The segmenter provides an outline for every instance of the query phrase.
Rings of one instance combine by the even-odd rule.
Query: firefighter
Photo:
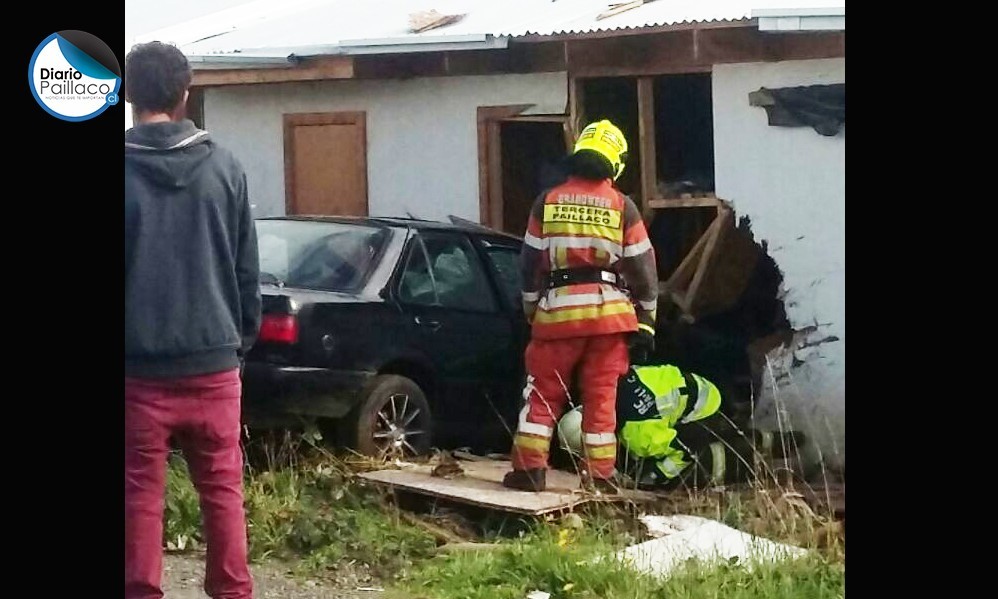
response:
[[[631,366],[619,380],[617,390],[617,408],[618,436],[629,457],[636,458],[635,468],[626,468],[641,487],[670,487],[695,476],[713,484],[743,480],[752,473],[755,453],[773,455],[779,452],[772,433],[752,431],[751,438],[739,433],[721,412],[722,396],[716,384],[696,374],[682,371],[672,364]],[[558,434],[563,447],[572,454],[581,455],[581,423],[584,418],[584,406],[578,406],[564,415],[558,423]],[[797,433],[794,439],[781,441],[788,444],[801,442],[802,437]]]
[[[566,159],[566,181],[539,195],[531,210],[521,256],[523,310],[531,326],[531,340],[524,354],[527,380],[523,393],[526,404],[521,411],[512,449],[512,469],[502,480],[507,488],[529,491],[544,491],[550,443],[556,423],[565,410],[569,388],[577,382],[585,409],[583,421],[583,479],[589,488],[606,491],[616,490],[616,380],[629,369],[629,345],[647,350],[654,346],[657,287],[655,255],[636,204],[613,186],[624,169],[628,145],[623,133],[607,119],[589,124],[579,136],[573,152]]]

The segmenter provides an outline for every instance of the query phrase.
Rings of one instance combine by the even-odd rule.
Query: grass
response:
[[[579,558],[580,552],[559,552],[532,541],[502,553],[457,557],[444,564],[423,568],[412,581],[388,595],[394,599],[523,599],[530,591],[538,590],[550,593],[552,599],[570,598],[589,599],[687,598],[692,599],[834,599],[844,597],[844,565],[813,556],[789,563],[760,565],[751,571],[739,566],[690,564],[664,581],[635,574],[622,564],[596,566]]]
[[[674,492],[659,504],[640,507],[647,513],[700,515],[765,538],[807,548],[805,557],[749,567],[725,562],[688,562],[664,581],[640,574],[618,560],[605,559],[624,547],[647,539],[637,506],[598,504],[582,509],[571,527],[557,521],[525,522],[494,516],[478,519],[474,527],[463,526],[462,535],[491,543],[487,551],[437,552],[437,538],[429,528],[414,525],[386,495],[358,483],[351,474],[357,467],[321,449],[316,436],[287,437],[247,447],[253,466],[247,468],[245,493],[251,561],[277,559],[293,561],[296,572],[310,576],[335,573],[342,563],[361,563],[388,589],[387,599],[523,599],[533,589],[550,593],[551,598],[600,599],[664,598],[675,599],[828,599],[844,597],[844,528],[828,514],[817,511],[803,500],[798,483],[784,480],[757,459],[751,483],[717,489],[687,489]],[[164,543],[169,550],[188,550],[201,546],[199,504],[182,459],[173,456],[168,467]]]
[[[372,575],[389,586],[389,599],[522,599],[532,590],[548,591],[552,598],[617,599],[645,597],[750,599],[787,598],[831,599],[844,596],[844,548],[826,519],[781,489],[752,485],[737,491],[676,493],[669,502],[652,508],[652,513],[682,513],[706,516],[774,540],[790,542],[812,549],[806,557],[747,569],[736,565],[691,563],[664,581],[641,575],[614,559],[596,565],[593,561],[646,538],[637,507],[617,507],[601,503],[581,511],[572,528],[554,520],[530,523],[497,521],[482,539],[498,545],[494,550],[437,554],[434,536],[400,517],[399,509],[375,490],[359,486],[350,476],[350,466],[325,452],[305,452],[307,457],[248,471],[245,488],[251,560],[279,559],[293,561],[298,574],[312,576],[335,572],[339,565],[349,561],[366,565]],[[169,464],[164,541],[169,549],[186,550],[201,545],[198,501],[182,460],[173,458]]]
[[[551,599],[635,599],[639,598],[700,599],[829,599],[845,597],[844,543],[841,530],[832,518],[817,513],[794,494],[778,487],[767,488],[757,481],[740,489],[721,492],[703,491],[674,494],[669,501],[655,506],[616,506],[600,503],[581,510],[583,526],[569,527],[556,522],[539,522],[517,539],[498,539],[498,549],[442,555],[422,561],[400,580],[390,599],[523,599],[532,589],[550,593]],[[681,513],[707,517],[775,541],[798,545],[808,550],[804,557],[776,562],[758,562],[750,568],[720,560],[686,563],[665,580],[637,573],[620,560],[603,559],[632,544],[649,538],[637,518],[642,513]]]
[[[543,525],[518,539],[504,543],[499,550],[442,556],[422,563],[388,595],[392,599],[523,599],[532,589],[550,593],[552,599],[635,599],[639,598],[700,599],[718,598],[731,599],[828,599],[844,597],[844,563],[832,555],[815,551],[795,560],[773,563],[760,563],[751,569],[728,563],[687,563],[665,581],[636,573],[619,560],[594,561],[624,547],[619,531],[600,531],[589,525],[580,530]]]
[[[299,573],[313,575],[335,570],[341,563],[354,562],[366,565],[375,577],[389,581],[417,560],[427,558],[436,547],[435,539],[424,530],[400,520],[398,510],[389,506],[382,495],[372,489],[362,488],[350,480],[350,472],[342,462],[323,452],[305,451],[291,462],[270,465],[262,469],[249,469],[244,485],[250,560],[255,563],[266,559],[293,560]],[[196,493],[190,481],[184,460],[172,455],[167,472],[167,497],[165,511],[164,544],[168,550],[189,550],[202,546],[200,512]]]

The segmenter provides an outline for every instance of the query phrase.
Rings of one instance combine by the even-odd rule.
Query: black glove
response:
[[[644,364],[650,359],[655,347],[655,339],[654,334],[645,329],[640,329],[633,334],[630,340],[630,359],[633,364]]]

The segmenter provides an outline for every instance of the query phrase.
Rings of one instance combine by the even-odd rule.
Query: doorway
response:
[[[502,230],[521,236],[526,230],[530,210],[535,200],[542,191],[562,182],[561,162],[566,154],[564,132],[561,122],[513,121],[500,122],[503,224]]]
[[[561,171],[562,162],[572,144],[572,136],[567,115],[536,115],[522,116],[517,114],[523,106],[479,107],[480,219],[483,224],[497,230],[520,236],[524,234],[533,202],[543,190],[560,183],[563,179]]]

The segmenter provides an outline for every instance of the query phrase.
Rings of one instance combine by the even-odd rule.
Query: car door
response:
[[[507,378],[510,356],[516,354],[517,349],[510,319],[502,309],[499,297],[480,258],[467,235],[457,232],[423,230],[417,233],[410,242],[398,282],[397,298],[414,331],[412,336],[422,353],[430,359],[437,374],[439,386],[434,418],[441,424],[461,425],[461,431],[473,435],[484,428],[504,427],[501,413],[494,399],[494,394],[502,379]],[[440,436],[447,439],[446,425]]]
[[[483,237],[478,240],[479,246],[501,296],[504,311],[510,320],[516,351],[510,353],[504,366],[506,374],[500,381],[500,385],[495,394],[502,399],[502,410],[509,422],[515,423],[517,414],[522,403],[522,390],[525,380],[524,353],[530,338],[530,327],[525,318],[522,307],[522,279],[519,261],[521,246],[512,239]]]

